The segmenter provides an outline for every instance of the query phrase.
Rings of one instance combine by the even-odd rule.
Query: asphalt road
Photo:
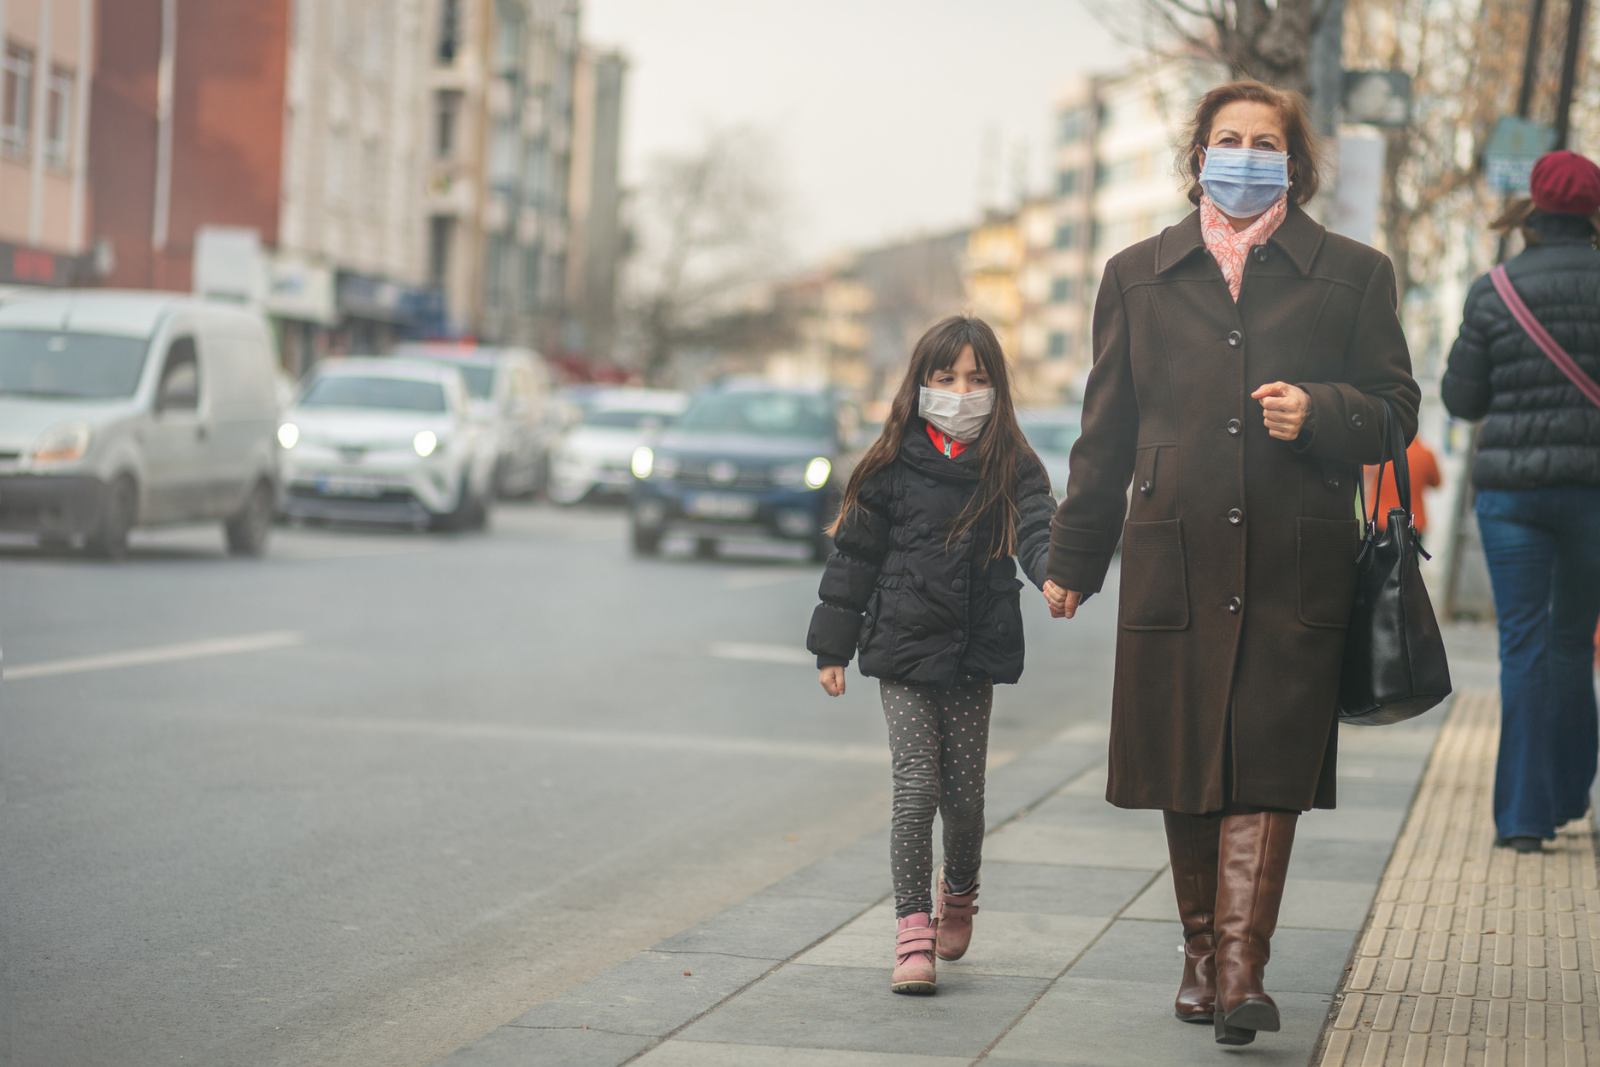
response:
[[[0,543],[0,633],[4,640],[0,927],[0,1061],[20,1067],[169,1064],[422,1065],[886,821],[888,762],[875,684],[851,671],[847,696],[828,701],[802,648],[819,567],[775,557],[630,559],[619,514],[502,506],[486,536],[278,530],[267,560],[228,560],[212,528],[138,534],[131,559],[112,565]],[[1031,586],[1024,599],[1030,649],[1024,681],[998,694],[991,747],[1004,758],[1108,707],[1113,598],[1095,598],[1074,623],[1052,623]]]

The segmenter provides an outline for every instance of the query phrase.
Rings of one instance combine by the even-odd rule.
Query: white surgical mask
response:
[[[1284,152],[1218,146],[1208,148],[1198,182],[1217,207],[1232,218],[1248,218],[1264,212],[1289,189],[1288,158]]]
[[[919,414],[938,430],[959,442],[966,444],[978,437],[992,410],[994,398],[994,388],[971,391],[963,394],[924,386],[920,390]]]

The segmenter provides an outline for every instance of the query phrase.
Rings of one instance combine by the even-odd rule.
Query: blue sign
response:
[[[1556,130],[1519,117],[1506,115],[1499,118],[1492,132],[1485,150],[1485,175],[1491,191],[1507,195],[1523,194],[1527,192],[1532,169],[1537,160],[1552,149],[1556,140]]]

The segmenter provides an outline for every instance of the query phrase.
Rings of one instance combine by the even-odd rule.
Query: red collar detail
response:
[[[950,458],[958,457],[968,445],[953,438],[947,436],[928,423],[926,428],[931,441],[940,452]]]

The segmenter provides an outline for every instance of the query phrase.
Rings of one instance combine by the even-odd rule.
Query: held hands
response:
[[[844,668],[837,666],[828,666],[819,669],[819,681],[826,693],[833,697],[841,696],[845,691],[845,675]]]
[[[1279,381],[1262,385],[1251,394],[1252,399],[1258,399],[1262,404],[1265,426],[1273,438],[1286,441],[1294,441],[1300,434],[1310,410],[1310,397],[1304,390],[1284,382]]]
[[[1083,598],[1081,592],[1066,590],[1048,579],[1043,586],[1043,593],[1049,605],[1052,618],[1073,618]]]

